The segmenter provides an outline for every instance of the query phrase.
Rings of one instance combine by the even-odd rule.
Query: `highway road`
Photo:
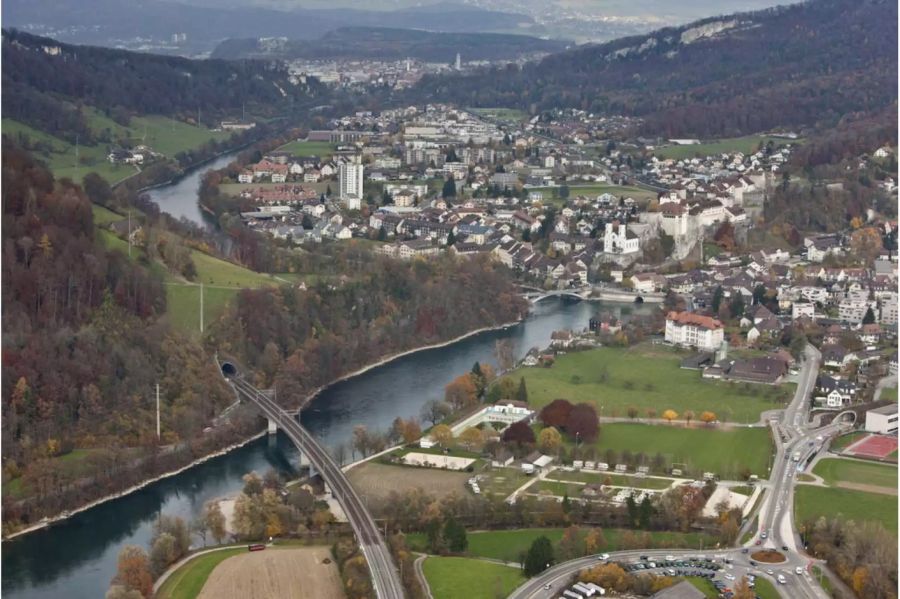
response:
[[[295,418],[288,414],[270,398],[235,373],[227,378],[241,396],[251,401],[286,434],[324,479],[342,508],[355,532],[362,551],[369,565],[375,592],[379,599],[403,599],[404,593],[400,578],[387,546],[365,505],[331,457],[299,423]]]
[[[755,534],[743,548],[702,552],[695,550],[637,550],[611,554],[610,561],[634,561],[643,555],[659,558],[663,554],[679,557],[702,554],[708,557],[725,554],[733,560],[730,569],[721,572],[715,577],[721,581],[727,573],[739,578],[750,573],[770,577],[781,595],[790,599],[828,599],[827,595],[811,574],[811,565],[817,561],[804,554],[796,530],[793,512],[793,494],[797,476],[821,448],[829,437],[837,435],[846,425],[836,422],[820,428],[811,428],[808,417],[811,400],[822,354],[810,344],[806,349],[795,395],[777,420],[770,421],[775,439],[776,453],[766,492],[759,513],[759,526]],[[569,580],[580,570],[598,564],[597,556],[588,556],[556,565],[522,585],[510,595],[510,599],[549,599],[558,595]],[[750,564],[750,553],[759,548],[774,548],[785,554],[787,559],[783,564]],[[779,573],[784,573],[786,584],[778,584],[776,578]],[[793,459],[795,453],[799,453],[798,462]]]

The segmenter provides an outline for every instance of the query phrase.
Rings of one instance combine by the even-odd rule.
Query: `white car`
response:
[[[765,573],[771,576],[774,575],[774,571],[771,569],[767,569]]]
[[[723,575],[727,580],[731,580],[731,581],[735,580],[735,576],[733,574],[727,573]]]
[[[799,566],[795,568],[795,573],[798,575],[802,575],[803,573],[803,568]]]
[[[608,560],[610,557],[611,556],[607,553],[603,553],[597,556],[598,560]]]
[[[543,586],[544,590],[550,590],[552,588],[552,584],[549,583]]]

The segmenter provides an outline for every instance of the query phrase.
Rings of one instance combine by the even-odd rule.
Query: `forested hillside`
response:
[[[805,3],[756,12],[708,19],[682,27],[662,29],[650,35],[633,37],[556,54],[524,67],[487,70],[472,76],[426,76],[408,95],[409,99],[452,102],[470,106],[504,106],[522,108],[534,113],[558,107],[572,107],[603,113],[643,116],[643,129],[648,135],[709,137],[748,134],[778,127],[831,126],[846,114],[878,112],[895,101],[897,64],[897,3],[889,0],[814,0]]]
[[[95,137],[80,106],[87,105],[97,109],[120,124],[126,124],[131,114],[156,114],[194,121],[199,117],[203,123],[217,124],[219,119],[240,117],[245,109],[251,115],[274,117],[305,108],[327,92],[312,78],[303,83],[293,83],[284,66],[262,61],[203,61],[86,46],[74,46],[20,32],[4,30],[2,48],[3,116],[71,141],[79,134],[81,143],[90,143]]]
[[[338,287],[320,284],[307,291],[290,288],[243,290],[217,325],[208,343],[234,354],[259,373],[261,385],[277,381],[279,397],[301,399],[309,392],[341,376],[390,354],[456,337],[478,328],[508,323],[525,315],[528,304],[515,293],[508,270],[494,261],[480,259],[462,260],[444,259],[411,264],[385,259],[367,260],[367,267],[357,269],[353,279]],[[353,261],[353,254],[344,254],[343,260]],[[349,263],[344,270],[355,270]]]

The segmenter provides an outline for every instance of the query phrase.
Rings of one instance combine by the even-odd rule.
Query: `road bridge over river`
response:
[[[400,577],[394,565],[388,548],[364,503],[329,454],[299,422],[296,418],[285,411],[270,397],[245,380],[236,367],[227,361],[220,364],[223,374],[241,398],[250,401],[268,418],[270,425],[281,429],[320,475],[331,490],[349,520],[369,566],[376,595],[379,599],[402,599],[404,595]]]

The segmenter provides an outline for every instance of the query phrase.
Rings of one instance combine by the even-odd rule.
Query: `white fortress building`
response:
[[[685,347],[694,347],[703,351],[715,351],[721,347],[724,341],[724,326],[718,319],[689,312],[679,312],[673,311],[668,313],[666,320],[665,333],[665,340],[670,343]]]

